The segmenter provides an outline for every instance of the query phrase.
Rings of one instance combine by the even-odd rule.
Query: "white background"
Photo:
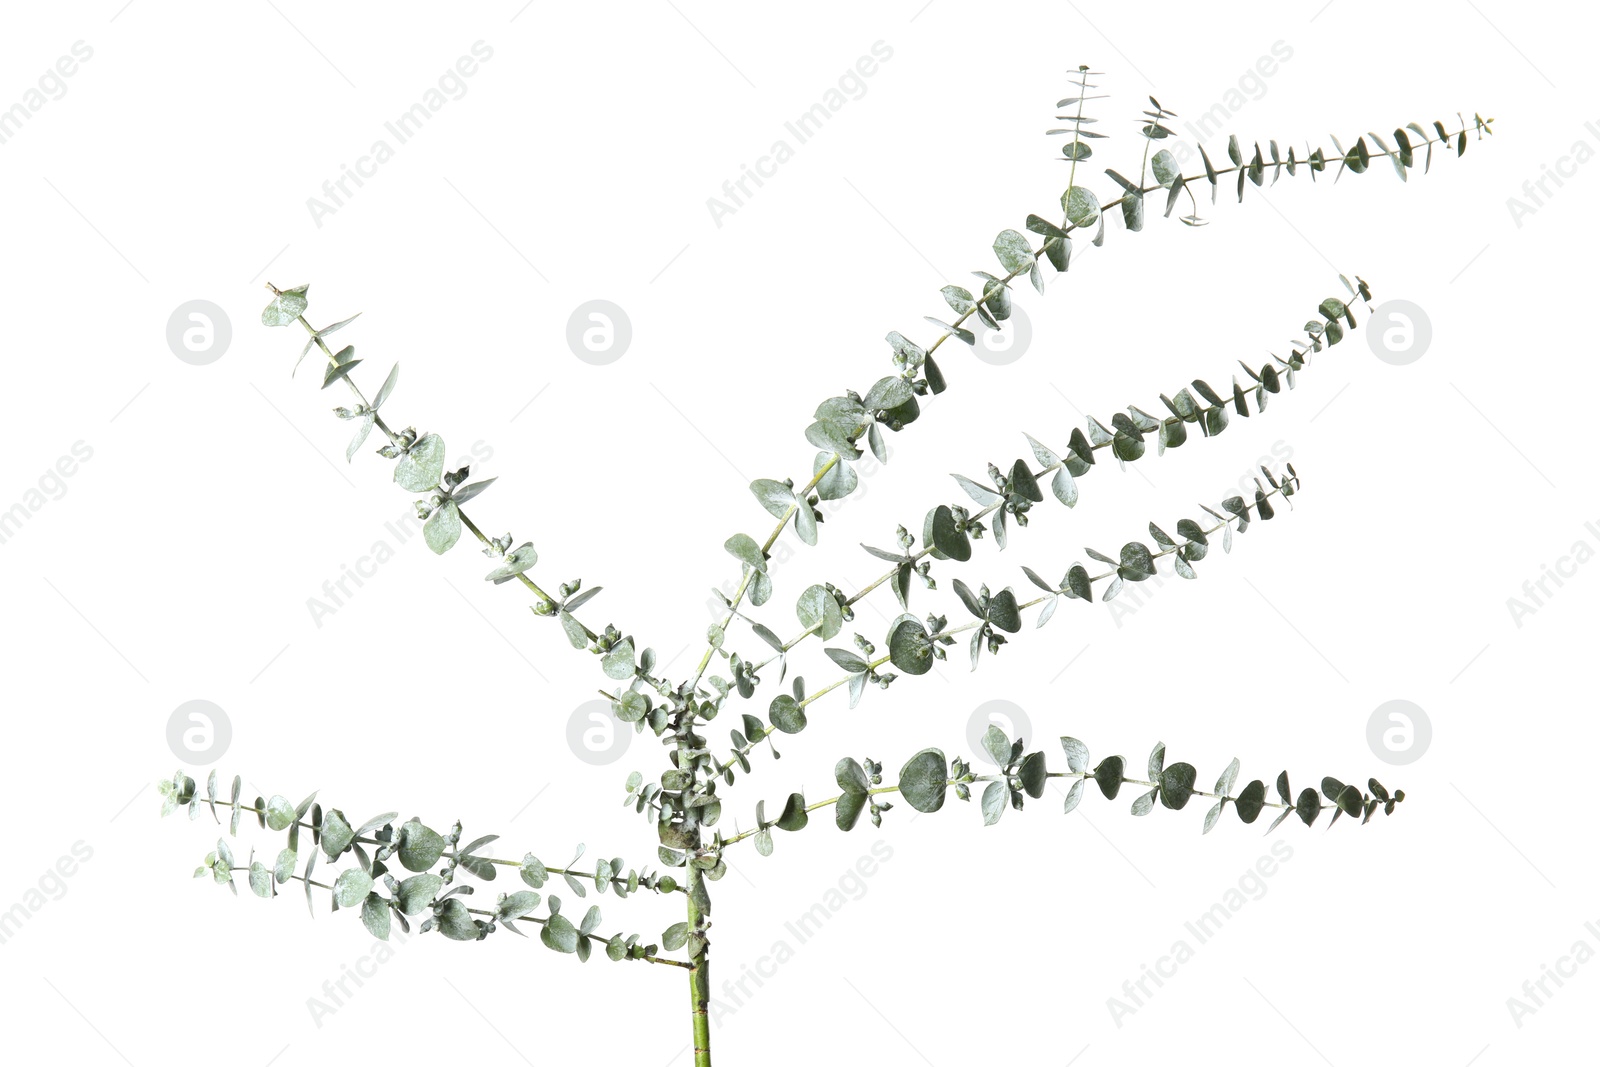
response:
[[[951,386],[809,549],[779,567],[768,625],[792,632],[794,597],[815,580],[857,585],[878,573],[861,550],[959,494],[946,475],[1025,455],[1024,429],[1060,449],[1085,411],[1102,417],[1279,351],[1347,272],[1426,311],[1432,346],[1408,367],[1380,362],[1362,331],[1311,365],[1297,390],[1218,439],[1084,478],[1077,510],[1042,504],[1002,559],[989,543],[912,607],[960,614],[949,579],[1024,587],[1021,563],[1047,574],[1220,500],[1260,457],[1290,449],[1307,487],[1293,509],[1127,617],[1073,603],[970,675],[960,661],[869,695],[853,713],[832,697],[736,791],[728,826],[795,789],[831,797],[834,760],[872,755],[892,770],[921,746],[964,752],[973,710],[990,698],[1017,703],[1057,768],[1063,732],[1139,765],[1158,739],[1209,782],[1237,754],[1248,778],[1381,780],[1408,793],[1395,818],[1263,833],[1231,816],[1202,838],[1202,804],[1141,820],[1093,795],[1069,818],[1055,793],[985,831],[974,804],[841,835],[822,819],[764,860],[742,847],[715,893],[716,987],[787,942],[795,954],[717,1028],[720,1062],[782,1064],[838,1057],[945,1065],[1005,1054],[1043,1063],[1526,1063],[1587,1054],[1600,965],[1584,965],[1518,1026],[1506,1002],[1594,933],[1590,670],[1599,568],[1583,566],[1518,627],[1506,602],[1582,541],[1600,547],[1591,463],[1593,163],[1517,222],[1506,200],[1599,133],[1587,26],[1570,6],[1333,4],[820,4],[778,12],[718,4],[228,5],[115,0],[10,11],[0,48],[0,106],[10,107],[81,40],[94,54],[0,149],[7,335],[3,509],[20,502],[79,440],[93,451],[1,547],[9,809],[0,906],[41,904],[0,948],[9,1037],[23,1056],[112,1064],[224,1055],[245,1066],[471,1056],[475,1062],[687,1063],[687,997],[678,971],[561,957],[506,935],[475,945],[413,939],[318,1027],[307,1002],[373,949],[359,923],[190,881],[217,828],[157,816],[171,711],[191,698],[217,702],[233,724],[220,774],[295,800],[314,789],[357,821],[384,809],[502,837],[496,854],[654,862],[654,834],[619,802],[625,773],[662,767],[649,734],[601,769],[578,760],[565,742],[569,716],[606,679],[466,544],[441,560],[412,539],[319,628],[307,606],[411,507],[369,448],[351,464],[314,370],[289,377],[300,337],[258,325],[266,284],[311,283],[311,322],[347,317],[368,393],[400,361],[391,421],[436,431],[500,482],[469,510],[491,531],[536,541],[546,588],[576,576],[607,588],[583,616],[620,625],[684,673],[699,653],[709,587],[735,575],[722,540],[771,528],[745,483],[810,473],[802,431],[816,402],[889,373],[887,329],[927,341],[943,283],[973,284],[996,232],[1057,208],[1065,182],[1052,108],[1080,61],[1105,72],[1091,185],[1111,196],[1102,167],[1137,168],[1133,116],[1151,92],[1183,120],[1242,101],[1225,130],[1295,145],[1482,112],[1498,134],[1401,185],[1390,169],[1221,196],[1204,230],[1158,219],[1081,254],[1043,295],[1018,291],[1034,337],[1019,361],[991,367],[953,343],[939,352]],[[880,41],[893,51],[827,126],[719,227],[705,204]],[[481,41],[494,53],[416,136],[319,226],[306,205]],[[1432,747],[1410,767],[1388,767],[1367,747],[1368,716],[1389,699],[1414,700],[1432,719]],[[626,309],[634,339],[621,360],[596,368],[567,350],[568,315],[596,297]],[[172,310],[200,298],[227,310],[233,342],[207,367],[180,362],[164,339]],[[1200,946],[1185,929],[1267,855],[1275,838],[1293,852],[1216,938]],[[785,931],[881,840],[893,853],[808,944]],[[1183,939],[1196,955],[1119,1026],[1107,1002]],[[657,933],[681,917],[665,901],[604,897],[605,929]],[[879,643],[893,602],[880,592],[857,625]],[[814,644],[793,666],[818,686],[835,675]],[[93,856],[60,884],[45,876],[80,840]],[[1279,40],[1293,57],[1230,96]]]

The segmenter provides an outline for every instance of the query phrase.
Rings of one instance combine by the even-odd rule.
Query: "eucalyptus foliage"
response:
[[[1246,363],[1226,388],[1195,378],[1159,400],[1025,438],[1027,451],[953,476],[958,491],[864,549],[881,572],[864,584],[826,580],[778,595],[769,560],[785,531],[809,546],[820,540],[823,501],[846,498],[860,483],[855,467],[868,451],[887,463],[886,434],[903,432],[922,416],[921,399],[949,388],[935,354],[950,337],[973,346],[979,330],[1004,330],[1021,276],[1043,292],[1043,271],[1068,272],[1075,239],[1106,240],[1108,214],[1134,234],[1148,223],[1147,197],[1189,226],[1202,225],[1201,197],[1214,203],[1226,178],[1237,195],[1285,176],[1360,173],[1386,157],[1402,180],[1439,151],[1459,156],[1492,120],[1396,127],[1389,141],[1374,132],[1329,149],[1227,144],[1228,166],[1218,167],[1201,146],[1202,171],[1185,175],[1171,150],[1173,113],[1152,97],[1138,119],[1138,179],[1107,167],[1101,192],[1076,181],[1106,139],[1085,106],[1099,97],[1085,66],[1061,108],[1062,159],[1070,166],[1059,209],[1001,232],[991,244],[999,272],[979,270],[977,292],[951,283],[940,291],[954,318],[928,318],[938,335],[925,345],[889,331],[891,371],[864,389],[822,399],[803,434],[812,450],[805,478],[757,478],[749,490],[775,523],[767,533],[729,532],[722,544],[741,576],[690,675],[665,677],[654,649],[616,624],[589,625],[600,588],[581,579],[533,578],[541,559],[532,541],[486,534],[467,512],[495,482],[446,467],[443,437],[386,418],[400,375],[393,365],[370,400],[356,381],[364,358],[327,340],[355,317],[318,329],[307,320],[308,286],[276,290],[261,319],[269,327],[300,325],[307,336],[299,360],[315,349],[325,358],[321,389],[340,387],[354,399],[333,413],[353,426],[347,462],[377,434],[394,483],[413,497],[430,549],[442,555],[470,534],[491,561],[485,582],[525,588],[535,617],[555,620],[568,643],[595,656],[616,718],[662,741],[665,767],[628,774],[621,799],[654,829],[655,866],[584,857],[582,844],[562,866],[486,856],[492,835],[465,842],[458,822],[447,833],[389,811],[359,822],[309,796],[295,804],[281,794],[244,803],[237,776],[225,801],[212,771],[203,793],[182,769],[161,785],[164,815],[185,807],[193,820],[207,810],[228,829],[194,875],[265,898],[302,890],[312,910],[355,911],[370,934],[387,939],[395,925],[474,942],[498,931],[531,932],[552,952],[681,968],[689,971],[696,1063],[709,1064],[710,887],[728,872],[725,851],[747,840],[762,857],[774,853],[779,836],[806,830],[822,808],[844,832],[866,819],[879,827],[901,805],[927,814],[975,796],[985,826],[1043,797],[1055,778],[1068,814],[1092,791],[1113,802],[1133,785],[1132,815],[1184,810],[1196,796],[1207,799],[1201,832],[1213,830],[1229,806],[1244,825],[1275,809],[1269,832],[1293,814],[1306,826],[1392,814],[1405,795],[1369,778],[1365,788],[1330,777],[1294,792],[1287,771],[1237,787],[1241,762],[1234,758],[1206,791],[1196,764],[1169,761],[1157,743],[1140,777],[1121,754],[1092,759],[1087,743],[1062,736],[1063,770],[1026,739],[989,728],[978,754],[920,748],[887,780],[880,761],[844,755],[832,768],[837,794],[812,802],[801,789],[756,804],[747,823],[723,808],[761,749],[778,759],[778,737],[808,730],[829,693],[852,709],[872,690],[927,673],[955,647],[974,671],[1022,637],[1028,616],[1041,628],[1069,601],[1109,600],[1164,571],[1191,580],[1254,525],[1274,520],[1302,488],[1296,468],[1262,469],[1252,493],[1232,495],[1116,547],[1084,548],[1082,559],[1055,559],[1042,571],[1023,565],[1018,585],[983,584],[967,573],[982,540],[1002,551],[1052,503],[1075,508],[1084,478],[1113,459],[1118,468],[1219,436],[1295,387],[1314,356],[1339,346],[1372,296],[1366,281],[1341,277],[1343,294],[1319,299],[1283,355]],[[599,904],[563,911],[560,887],[571,896],[667,897],[684,910],[656,936],[602,932]],[[887,585],[901,613],[870,636],[856,630],[858,605]],[[257,857],[232,846],[245,814],[283,839]],[[831,672],[820,686],[788,672],[792,661],[816,650]],[[473,890],[503,874],[510,890],[479,901]],[[714,720],[726,713],[727,745],[712,739]],[[922,616],[912,612],[913,595],[934,600]],[[982,755],[996,771],[978,774],[972,760]]]

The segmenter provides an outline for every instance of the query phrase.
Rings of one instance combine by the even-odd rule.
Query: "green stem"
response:
[[[314,327],[302,315],[297,317],[297,321],[311,336],[330,363],[337,363],[335,355]],[[543,601],[559,604],[561,599],[549,595],[525,574],[517,574],[517,579]],[[458,504],[458,514],[463,525],[483,544],[488,544],[489,540]],[[378,412],[373,411],[374,426],[384,434],[391,444],[396,443],[397,437]],[[343,379],[361,405],[370,409],[370,404],[360,388],[355,383],[347,373]],[[596,640],[597,634],[579,622],[590,642]],[[269,282],[266,287],[277,296],[281,296],[283,292]]]
[[[704,943],[697,956],[692,957],[689,975],[692,1029],[695,1067],[711,1067],[710,1028],[708,1009],[710,997],[710,974],[709,945]],[[704,895],[705,873],[691,863],[688,867],[688,892],[687,921],[692,932],[702,930],[705,924],[705,917],[697,901],[697,895]]]

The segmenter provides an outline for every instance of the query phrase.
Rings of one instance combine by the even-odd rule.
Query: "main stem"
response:
[[[710,1028],[708,1008],[710,997],[709,946],[707,941],[698,956],[692,958],[689,979],[695,1067],[711,1067]],[[705,893],[705,873],[691,863],[688,868],[687,919],[691,932],[703,928],[705,918],[696,899]]]

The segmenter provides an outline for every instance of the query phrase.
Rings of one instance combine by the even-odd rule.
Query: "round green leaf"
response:
[[[780,731],[789,734],[801,733],[807,723],[805,711],[794,698],[786,694],[781,694],[774,698],[769,708],[769,717],[774,727]]]
[[[333,898],[341,908],[351,908],[362,902],[372,889],[373,879],[368,873],[358,868],[352,868],[342,872],[336,880],[333,887]]]
[[[947,789],[947,762],[942,751],[934,747],[917,752],[901,769],[899,777],[899,789],[909,805],[916,811],[925,813],[937,811],[942,807]]]
[[[933,643],[921,621],[912,616],[902,616],[894,625],[888,637],[889,651],[891,662],[897,669],[908,675],[922,675],[931,670],[933,663]]]

